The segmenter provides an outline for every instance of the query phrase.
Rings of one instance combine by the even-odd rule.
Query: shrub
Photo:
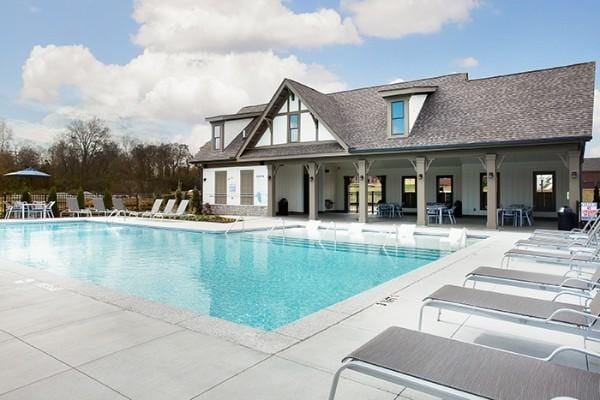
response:
[[[84,192],[82,188],[79,188],[76,196],[79,208],[84,209],[85,207],[85,197]]]
[[[57,191],[55,186],[52,186],[49,191],[47,201],[50,202],[54,201],[54,205],[52,207],[52,212],[54,216],[58,216],[59,214],[59,210],[57,198]]]
[[[201,202],[200,193],[196,186],[194,187],[192,191],[191,203],[193,212],[197,214],[201,211]]]
[[[208,203],[204,203],[202,207],[202,215],[212,215],[213,213],[211,205]]]
[[[181,185],[181,181],[179,181],[175,194],[176,204],[179,204],[183,198],[183,194]]]
[[[21,195],[20,201],[22,202],[29,203],[31,202],[31,194],[28,187],[25,187],[22,192]]]
[[[106,209],[108,209],[108,210],[113,208],[112,195],[112,194],[109,190],[105,190],[103,196],[103,202]]]

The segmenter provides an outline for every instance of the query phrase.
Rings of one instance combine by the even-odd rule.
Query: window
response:
[[[480,173],[480,210],[487,210],[487,173]],[[496,186],[497,200],[497,207],[500,207],[500,173],[497,172],[495,175]]]
[[[436,198],[436,202],[442,204],[453,205],[453,176],[437,176],[436,179],[437,194]]]
[[[402,206],[405,208],[417,208],[417,196],[416,187],[417,181],[415,176],[406,176],[402,178]]]
[[[290,114],[289,117],[289,142],[298,142],[299,140],[299,114]]]
[[[213,149],[216,150],[222,150],[223,148],[223,135],[224,125],[222,124],[216,124],[214,125],[213,126]]]
[[[254,205],[254,170],[240,170],[240,205]]]
[[[534,188],[533,195],[533,206],[535,211],[541,211],[552,212],[556,211],[555,192],[555,173],[552,171],[548,172],[534,172],[533,175]]]
[[[405,115],[404,108],[405,100],[399,100],[391,102],[391,135],[405,135]]]
[[[227,204],[227,171],[215,171],[215,204]]]

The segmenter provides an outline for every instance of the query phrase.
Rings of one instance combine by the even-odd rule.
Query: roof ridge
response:
[[[517,72],[497,75],[479,78],[469,79],[469,81],[478,81],[492,79],[500,78],[519,75],[531,74],[541,72],[556,70],[576,67],[577,66],[582,66],[590,64],[595,66],[596,61],[588,61],[584,62],[552,67],[542,68],[535,69]]]

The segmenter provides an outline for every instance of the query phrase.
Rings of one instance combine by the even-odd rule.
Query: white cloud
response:
[[[135,4],[134,17],[141,27],[134,37],[134,42],[152,51],[173,52],[195,52],[199,51],[222,52],[240,52],[295,48],[312,48],[335,44],[360,43],[360,38],[350,18],[343,19],[338,12],[332,9],[322,9],[307,13],[295,13],[284,6],[280,0],[168,0],[137,0]]]
[[[593,124],[592,132],[593,138],[588,144],[586,148],[586,157],[600,157],[600,89],[595,89],[594,92]]]
[[[468,20],[470,11],[478,6],[480,0],[353,0],[341,0],[342,7],[352,15],[352,19],[361,34],[384,38],[399,38],[413,34],[425,34],[437,32],[447,23],[461,23]]]
[[[451,64],[454,66],[465,69],[477,67],[479,65],[479,61],[475,58],[471,56],[467,57],[454,59]]]

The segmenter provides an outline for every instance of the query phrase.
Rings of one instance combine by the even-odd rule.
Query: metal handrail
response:
[[[225,232],[225,234],[228,234],[238,222],[242,221],[242,232],[245,231],[245,224],[243,224],[243,221],[242,216],[238,216],[234,221],[228,228]]]

